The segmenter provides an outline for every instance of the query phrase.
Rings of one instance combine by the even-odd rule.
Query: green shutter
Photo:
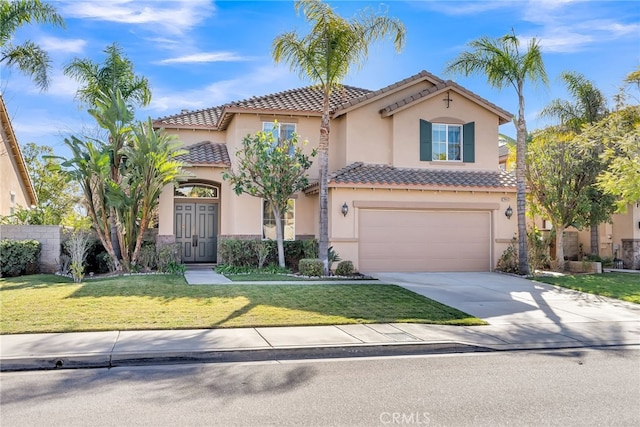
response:
[[[420,119],[420,161],[432,161],[432,125],[430,122]]]
[[[463,125],[463,162],[475,162],[475,123],[471,122]]]

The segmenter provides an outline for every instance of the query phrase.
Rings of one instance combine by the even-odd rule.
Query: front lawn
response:
[[[602,273],[604,274],[563,276],[557,277],[537,277],[535,280],[576,290],[590,293],[619,299],[634,303],[640,304],[640,274],[628,273]]]
[[[88,280],[81,284],[75,284],[69,279],[49,274],[0,279],[0,334],[85,331],[206,328],[314,325],[402,322],[461,325],[477,325],[485,323],[481,320],[397,286],[358,284],[315,285],[293,284],[269,285],[213,285],[197,286],[187,285],[182,277],[160,275],[116,277]]]

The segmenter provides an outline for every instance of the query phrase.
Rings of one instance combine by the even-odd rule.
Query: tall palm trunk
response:
[[[518,264],[520,274],[529,275],[526,221],[526,188],[525,167],[526,145],[526,124],[524,116],[524,97],[522,94],[522,84],[519,84],[518,90],[519,100],[519,109],[517,123],[517,141],[516,164],[517,202],[518,240],[518,253],[519,257]]]
[[[328,220],[328,159],[330,126],[329,115],[329,106],[330,90],[326,90],[324,95],[323,110],[321,121],[319,145],[318,150],[319,164],[320,168],[319,175],[319,202],[320,206],[319,219],[319,257],[323,264],[323,275],[329,275],[328,251],[329,245]]]

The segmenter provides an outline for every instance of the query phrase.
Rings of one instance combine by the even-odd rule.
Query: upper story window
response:
[[[292,140],[293,135],[296,131],[296,125],[293,123],[267,122],[263,122],[263,132],[268,133],[273,133],[274,141],[281,142],[287,140]]]
[[[462,125],[438,124],[432,124],[432,160],[437,161],[462,161],[462,134],[463,132]]]
[[[475,123],[457,124],[433,123],[421,119],[419,123],[420,127],[419,131],[420,135],[419,145],[420,161],[446,161],[471,163],[475,162]]]
[[[269,203],[265,200],[263,200],[263,239],[276,240],[277,236],[276,229],[275,217]],[[294,199],[289,199],[287,212],[282,217],[283,234],[284,240],[295,240],[295,203]]]

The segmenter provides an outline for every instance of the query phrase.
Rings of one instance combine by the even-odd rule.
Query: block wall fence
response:
[[[63,240],[63,235],[64,227],[57,225],[0,225],[0,240],[6,239],[11,240],[38,240],[41,244],[41,251],[39,263],[41,273],[53,273],[57,272],[60,258],[61,243]]]

